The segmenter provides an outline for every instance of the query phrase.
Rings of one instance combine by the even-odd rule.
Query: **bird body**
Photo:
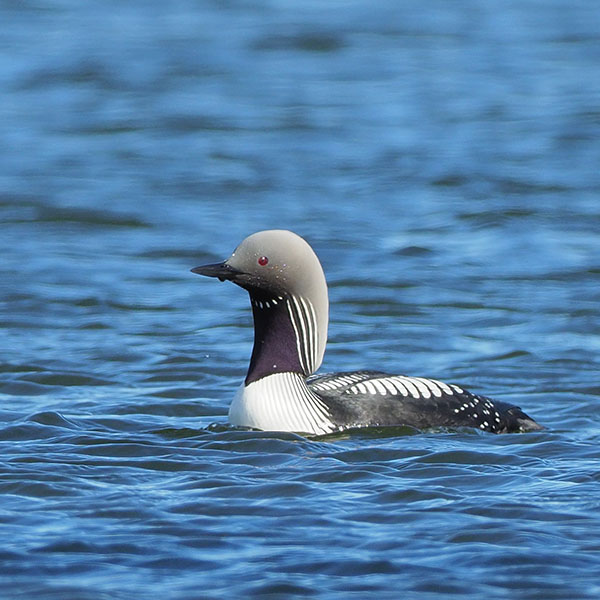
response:
[[[254,344],[248,372],[230,407],[229,419],[232,424],[263,430],[290,431],[318,435],[359,427],[409,426],[421,429],[439,427],[472,427],[496,433],[538,430],[543,428],[517,407],[474,394],[454,384],[446,384],[433,379],[388,374],[377,371],[362,371],[314,375],[322,363],[327,337],[329,303],[325,277],[319,260],[307,242],[293,232],[282,230],[269,230],[256,233],[246,238],[225,262],[193,268],[195,273],[232,281],[249,292],[254,321]]]

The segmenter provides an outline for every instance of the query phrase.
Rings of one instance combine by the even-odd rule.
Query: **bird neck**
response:
[[[272,374],[289,372],[296,373],[306,377],[315,371],[319,366],[321,359],[318,343],[319,338],[316,312],[309,299],[291,295],[285,296],[275,296],[256,291],[249,291],[254,321],[254,344],[248,372],[245,381],[246,385]]]

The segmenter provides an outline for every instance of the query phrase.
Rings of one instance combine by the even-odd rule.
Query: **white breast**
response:
[[[288,431],[320,435],[333,432],[336,428],[329,418],[328,409],[321,399],[308,389],[303,377],[296,373],[278,373],[263,378],[239,389],[230,407],[229,420],[233,425],[249,427],[266,431]]]

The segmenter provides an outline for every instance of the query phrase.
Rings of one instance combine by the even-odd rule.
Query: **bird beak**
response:
[[[230,280],[234,281],[237,276],[241,274],[241,272],[228,265],[226,261],[224,262],[199,266],[191,269],[192,272],[201,275],[212,277],[216,277],[221,281]]]

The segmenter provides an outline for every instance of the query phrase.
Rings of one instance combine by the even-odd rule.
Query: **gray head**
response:
[[[196,273],[234,282],[249,292],[253,308],[255,328],[255,344],[247,382],[271,373],[286,370],[295,370],[307,375],[317,370],[322,361],[327,338],[328,316],[328,298],[326,280],[320,263],[315,253],[306,241],[293,232],[284,230],[268,230],[255,233],[244,239],[229,258],[221,263],[206,265],[191,270]]]

